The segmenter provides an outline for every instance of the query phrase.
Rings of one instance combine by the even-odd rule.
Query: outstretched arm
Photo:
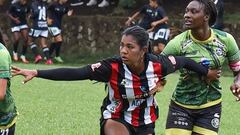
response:
[[[56,69],[42,70],[33,70],[23,69],[15,67],[12,67],[12,70],[13,76],[20,75],[24,76],[25,78],[23,81],[23,83],[25,83],[29,81],[35,77],[37,77],[52,80],[59,80],[64,81],[79,80],[90,79],[91,68],[88,66],[80,68],[60,68]]]

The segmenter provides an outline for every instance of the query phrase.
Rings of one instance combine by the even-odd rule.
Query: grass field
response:
[[[14,77],[12,80],[12,89],[18,110],[20,114],[18,118],[16,129],[16,135],[59,135],[57,134],[66,135],[99,135],[99,128],[100,108],[102,101],[106,94],[104,90],[104,85],[101,83],[93,84],[93,81],[84,81],[62,82],[50,81],[37,78],[24,85],[20,83],[23,77]],[[229,87],[233,80],[233,77],[229,76],[221,78],[223,86],[223,111],[220,131],[219,135],[240,135],[240,103],[235,102],[235,99],[229,91]],[[157,94],[157,99],[160,109],[160,117],[157,121],[156,128],[156,135],[163,135],[168,107],[169,102],[173,89],[176,85],[178,74],[173,74],[167,77],[168,82],[163,92]],[[16,63],[13,65],[25,68],[38,68],[42,69],[58,67],[59,66],[32,65],[34,64],[24,65]]]

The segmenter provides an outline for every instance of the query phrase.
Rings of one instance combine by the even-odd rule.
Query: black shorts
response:
[[[15,124],[12,125],[12,126],[6,129],[0,129],[0,135],[14,135],[15,131]]]
[[[155,135],[155,130],[154,132],[155,127],[155,123],[153,123],[137,127],[135,127],[123,120],[119,119],[111,119],[114,120],[123,124],[128,130],[130,135],[146,135],[150,134]],[[104,126],[107,120],[108,119],[101,119],[100,122],[100,135],[105,135],[104,130]]]
[[[166,135],[170,135],[175,132],[175,133],[179,131],[179,135],[183,135],[180,132],[184,135],[191,135],[192,131],[200,134],[217,135],[219,128],[221,113],[221,103],[218,104],[207,108],[199,109],[189,109],[178,105],[172,101],[171,100],[171,105],[170,103],[169,109],[166,126]]]

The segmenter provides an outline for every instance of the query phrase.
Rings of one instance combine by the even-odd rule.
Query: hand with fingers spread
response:
[[[236,96],[236,101],[240,101],[240,84],[236,83],[235,83],[230,86],[230,90],[231,90],[234,96]]]
[[[37,70],[33,70],[23,69],[13,66],[12,65],[12,70],[11,71],[13,76],[21,75],[25,77],[25,78],[22,83],[24,84],[31,80],[32,79],[37,76]]]

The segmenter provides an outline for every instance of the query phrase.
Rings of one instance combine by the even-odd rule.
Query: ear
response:
[[[142,48],[143,53],[142,56],[144,56],[144,54],[148,52],[148,47],[146,46]]]
[[[210,15],[205,15],[204,17],[204,21],[207,22],[208,22],[210,17],[208,16]]]

